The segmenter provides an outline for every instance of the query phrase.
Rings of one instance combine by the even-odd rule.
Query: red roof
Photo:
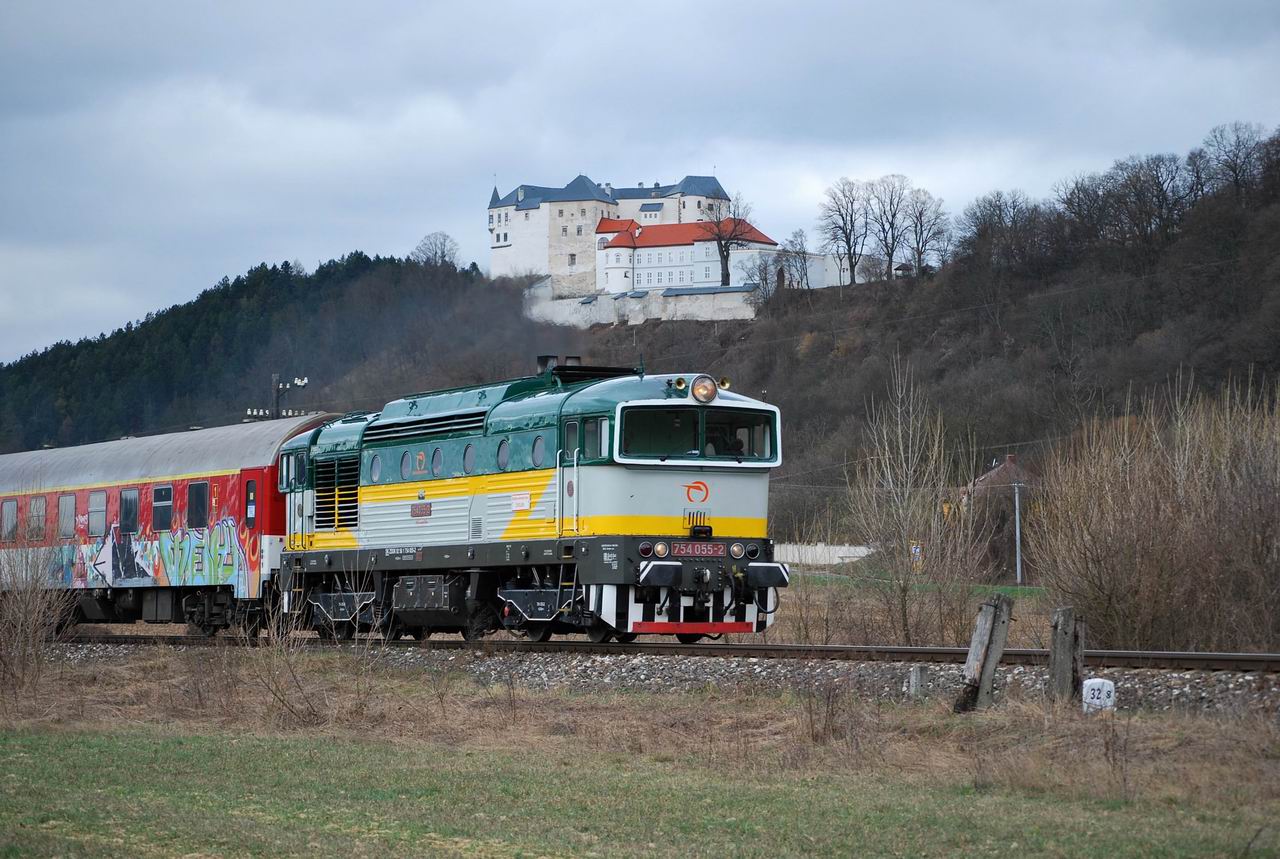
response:
[[[624,219],[602,218],[599,222],[595,231],[597,234],[606,233],[617,233],[626,230],[634,230],[638,225],[633,219]]]
[[[714,238],[716,227],[709,221],[677,224],[663,224],[632,228],[620,233],[609,242],[607,247],[621,247],[626,248],[689,245],[699,241],[708,241]],[[773,245],[778,244],[747,222],[743,222],[745,228],[735,238],[742,241],[755,242]],[[732,232],[739,232],[735,219],[725,219],[721,225],[722,234],[726,235]]]

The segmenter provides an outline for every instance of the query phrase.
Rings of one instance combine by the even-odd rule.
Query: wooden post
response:
[[[959,713],[990,706],[992,699],[994,674],[1006,644],[1013,599],[1003,594],[996,594],[980,607],[963,673],[964,686],[953,707],[953,711]]]
[[[1068,701],[1080,699],[1083,679],[1083,658],[1085,631],[1085,621],[1075,617],[1073,607],[1063,607],[1055,610],[1053,614],[1050,643],[1048,692],[1051,700]]]

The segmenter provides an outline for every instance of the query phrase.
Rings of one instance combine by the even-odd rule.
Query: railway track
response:
[[[568,653],[584,655],[651,655],[692,657],[948,663],[964,663],[968,648],[738,643],[713,642],[690,644],[671,642],[594,643],[568,639],[537,643],[516,639],[488,639],[475,643],[453,638],[432,639],[424,642],[406,641],[376,642],[376,646],[439,650],[471,650],[481,653]],[[1089,667],[1280,673],[1280,653],[1225,653],[1085,650],[1084,661]],[[231,636],[202,637],[196,636],[143,634],[90,634],[69,636],[64,642],[71,644],[173,646],[244,646],[248,641]],[[1012,665],[1047,665],[1048,650],[1015,648],[1005,650],[1001,662]],[[306,646],[320,648],[363,646],[370,641],[363,638],[357,643],[302,639]]]

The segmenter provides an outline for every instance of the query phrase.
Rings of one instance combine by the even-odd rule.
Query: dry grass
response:
[[[796,688],[787,693],[759,690],[673,694],[532,692],[519,683],[514,669],[484,687],[462,672],[464,655],[426,669],[399,669],[365,661],[360,653],[300,652],[294,667],[315,715],[307,719],[281,718],[281,708],[256,679],[253,650],[202,647],[183,651],[149,650],[114,663],[62,664],[46,678],[39,704],[29,703],[10,726],[87,728],[147,723],[185,732],[221,731],[347,735],[496,751],[517,751],[534,747],[571,757],[582,750],[741,773],[828,772],[930,785],[1002,788],[1128,802],[1137,799],[1213,806],[1280,802],[1280,724],[1262,716],[1142,715],[1086,718],[1073,709],[1014,699],[989,712],[957,718],[942,703],[910,705],[868,703],[837,685]]]

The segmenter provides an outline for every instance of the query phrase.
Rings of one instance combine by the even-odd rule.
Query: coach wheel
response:
[[[551,639],[552,635],[552,629],[550,623],[530,623],[525,628],[527,637],[530,642],[539,643],[545,642]]]
[[[676,636],[678,641],[685,644],[691,644],[699,642],[704,637],[702,634],[694,633],[677,633]]]
[[[593,643],[598,644],[608,642],[613,634],[613,630],[609,627],[603,624],[598,624],[588,628],[586,632],[588,639]]]
[[[637,633],[616,633],[614,637],[617,642],[624,643],[629,643],[634,642],[637,638]]]

